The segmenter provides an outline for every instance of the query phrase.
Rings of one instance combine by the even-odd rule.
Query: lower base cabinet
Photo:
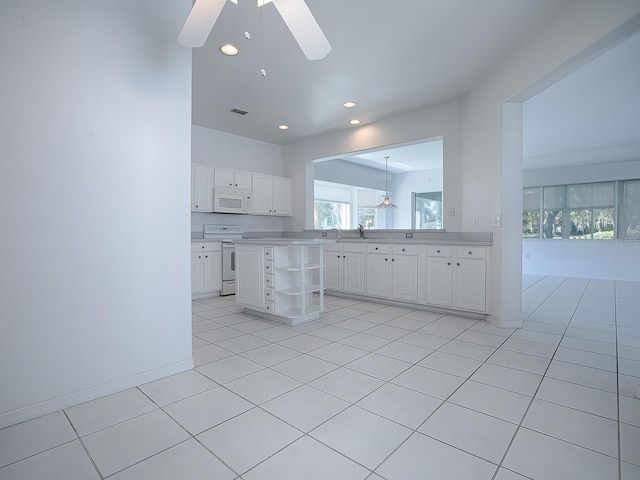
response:
[[[293,244],[260,246],[236,244],[236,303],[257,312],[265,314],[270,318],[294,325],[319,318],[324,309],[324,285],[323,252],[322,245],[294,242]]]
[[[192,296],[196,298],[202,298],[220,293],[222,289],[222,250],[220,242],[192,242],[191,251],[191,284]]]

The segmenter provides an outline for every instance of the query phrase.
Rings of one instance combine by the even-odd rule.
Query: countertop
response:
[[[287,238],[277,237],[275,238],[265,238],[245,239],[235,240],[235,244],[242,244],[265,245],[269,246],[272,245],[276,246],[297,245],[307,245],[330,244],[337,242],[333,239],[322,238],[318,239],[294,238]]]

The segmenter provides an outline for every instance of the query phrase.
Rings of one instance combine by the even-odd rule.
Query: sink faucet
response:
[[[359,224],[358,226],[358,230],[360,238],[363,239],[364,239],[364,230],[362,224]]]

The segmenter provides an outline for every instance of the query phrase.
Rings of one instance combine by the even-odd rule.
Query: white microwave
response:
[[[218,188],[214,188],[213,196],[214,200],[213,211],[217,213],[226,213],[247,214],[247,201],[250,197],[250,194],[239,193],[232,189]]]

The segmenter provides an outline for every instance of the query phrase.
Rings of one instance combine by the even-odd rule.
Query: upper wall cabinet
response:
[[[290,178],[276,177],[269,175],[253,173],[252,182],[252,196],[251,203],[248,207],[248,213],[256,215],[266,215],[289,216],[292,214],[292,181]]]
[[[215,168],[215,187],[221,187],[242,190],[251,190],[252,174],[249,172],[229,169],[221,168]]]
[[[214,176],[214,167],[197,164],[192,164],[191,192],[191,210],[197,212],[213,212],[213,198]]]

